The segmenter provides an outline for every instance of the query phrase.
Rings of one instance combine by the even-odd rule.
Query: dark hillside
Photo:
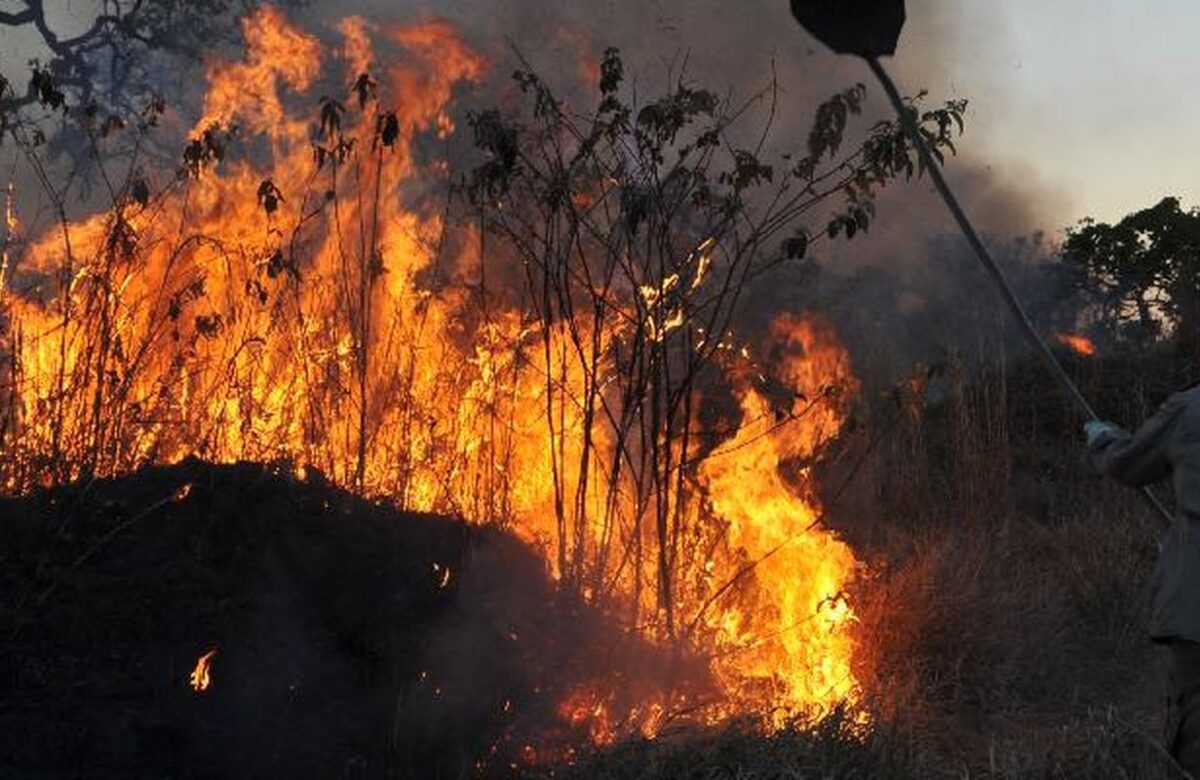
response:
[[[559,599],[538,556],[506,534],[435,516],[404,513],[345,494],[314,475],[302,480],[283,470],[253,465],[215,466],[193,461],[0,502],[0,627],[5,632],[0,667],[0,777],[431,777],[507,771],[535,734],[539,744],[577,741],[555,711],[563,689],[606,671],[622,635],[597,617]],[[213,648],[210,689],[194,692],[188,678],[200,656]]]

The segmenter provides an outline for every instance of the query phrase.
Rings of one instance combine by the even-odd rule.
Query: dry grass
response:
[[[1134,492],[1103,481],[1084,468],[1078,424],[1038,365],[1029,360],[968,377],[951,369],[938,391],[942,400],[908,416],[879,454],[858,499],[853,521],[843,516],[843,530],[875,564],[872,575],[859,585],[856,601],[861,619],[862,673],[867,689],[877,693],[882,718],[918,746],[924,772],[996,777],[1174,777],[1177,772],[1163,752],[1163,654],[1146,639],[1148,581],[1157,549],[1158,518],[1148,512]],[[1138,361],[1077,362],[1070,366],[1104,413],[1130,425],[1144,417],[1162,395],[1139,378],[1170,375],[1169,359],[1154,355]]]
[[[568,778],[593,778],[597,780],[649,780],[653,778],[687,778],[691,780],[762,780],[768,778],[852,778],[912,777],[915,769],[907,744],[882,730],[862,733],[843,712],[838,711],[815,728],[797,727],[766,736],[748,724],[733,723],[718,731],[692,738],[631,742],[584,757],[578,764],[556,775]]]
[[[909,404],[856,476],[855,486],[834,512],[839,529],[871,564],[854,591],[861,648],[858,673],[869,694],[875,727],[864,735],[846,727],[837,715],[823,726],[761,737],[736,727],[700,737],[624,746],[584,761],[573,776],[612,778],[929,778],[1183,778],[1163,748],[1163,653],[1146,639],[1148,583],[1160,524],[1133,492],[1104,482],[1083,468],[1077,424],[1036,364],[1029,362],[967,378],[964,373],[943,379],[937,404]],[[1174,369],[1169,356],[1150,355],[1135,362],[1117,359],[1071,366],[1105,415],[1132,425],[1151,410],[1164,393],[1142,379],[1150,376],[1169,388]],[[871,411],[875,420],[896,419],[894,396]]]

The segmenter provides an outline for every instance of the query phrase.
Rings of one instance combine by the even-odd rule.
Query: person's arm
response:
[[[1164,478],[1170,472],[1169,443],[1177,422],[1186,402],[1181,394],[1176,394],[1167,400],[1156,413],[1131,434],[1115,426],[1092,423],[1093,427],[1088,430],[1089,436],[1088,447],[1097,470],[1119,482],[1134,487],[1141,487]]]

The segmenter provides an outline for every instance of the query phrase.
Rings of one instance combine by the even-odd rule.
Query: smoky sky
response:
[[[658,94],[680,75],[737,103],[777,82],[779,91],[769,155],[802,150],[815,107],[830,94],[862,81],[868,88],[868,108],[857,124],[861,129],[890,113],[864,64],[855,58],[834,56],[803,32],[793,19],[786,0],[754,0],[734,3],[709,0],[593,0],[587,3],[532,0],[309,0],[295,16],[310,30],[334,40],[336,21],[354,13],[378,24],[407,23],[435,16],[454,21],[472,45],[487,54],[493,65],[493,84],[513,69],[518,52],[560,91],[578,88],[583,63],[597,62],[605,47],[617,46],[625,59],[629,87],[642,96]],[[908,19],[896,57],[888,63],[907,93],[928,89],[927,104],[973,96],[959,92],[954,73],[968,64],[956,62],[975,41],[1007,35],[1003,14],[976,3],[968,10],[934,0],[908,0]],[[960,155],[949,163],[947,174],[983,232],[1003,237],[1061,228],[1061,210],[1030,172],[995,165],[972,150],[972,116],[969,109]],[[927,235],[944,233],[953,227],[925,183],[891,188],[881,202],[879,218],[871,240],[831,249],[829,258],[837,264],[898,261],[898,256],[918,255]],[[5,73],[38,51],[28,32],[3,30],[6,55],[0,57]],[[92,12],[85,1],[53,16],[60,29],[71,31]],[[168,92],[183,91],[185,100],[196,100],[199,79],[168,78],[162,86]],[[747,132],[756,132],[768,115],[765,99],[742,122]],[[486,93],[465,96],[466,109],[490,99]],[[194,68],[163,68],[163,73],[199,73]]]
[[[351,11],[375,20],[411,21],[434,13],[455,20],[469,40],[493,59],[496,78],[505,78],[517,50],[559,89],[567,89],[579,79],[578,61],[613,45],[621,50],[630,87],[645,97],[662,90],[685,69],[688,80],[737,102],[778,81],[779,97],[767,162],[780,163],[783,152],[802,152],[816,106],[829,95],[860,82],[868,88],[868,103],[856,126],[861,130],[892,114],[864,62],[831,54],[798,27],[785,0],[733,3],[714,0],[672,0],[554,3],[535,0],[459,0],[435,5],[360,0],[332,8],[317,4],[308,13],[327,18]],[[872,378],[884,384],[950,351],[978,351],[978,344],[998,338],[1020,349],[992,290],[928,180],[895,182],[879,195],[877,218],[869,233],[852,241],[823,242],[813,253],[826,280],[815,286],[803,272],[787,268],[751,293],[743,321],[750,339],[775,312],[827,305],[859,363],[872,362]],[[1059,229],[1063,210],[1054,193],[1045,191],[1032,173],[994,162],[972,149],[972,112],[968,107],[965,136],[958,140],[959,155],[949,159],[946,175],[982,234],[1001,256],[1016,238]],[[1000,14],[974,3],[970,9],[930,0],[908,0],[908,20],[896,57],[886,63],[907,95],[927,89],[930,108],[950,99],[972,99],[956,87],[957,59],[970,45],[953,36],[967,28],[975,41],[1007,34]],[[746,122],[756,129],[767,117],[765,100]],[[1019,281],[1036,289],[1039,277],[1035,271]],[[820,232],[824,219],[817,215],[807,229]],[[487,101],[487,93],[465,96],[465,100]]]
[[[797,26],[785,0],[737,2],[714,0],[603,0],[595,2],[549,2],[545,0],[444,0],[437,2],[361,0],[333,3],[318,0],[304,14],[322,26],[346,14],[357,14],[382,23],[440,16],[456,22],[473,45],[490,55],[498,78],[511,70],[518,51],[559,90],[578,85],[581,59],[597,60],[604,47],[615,46],[621,50],[630,87],[643,95],[657,94],[683,72],[692,84],[703,86],[737,103],[777,82],[779,99],[768,156],[802,150],[816,106],[829,95],[860,82],[868,87],[868,104],[858,128],[890,115],[881,91],[862,62],[830,53]],[[1025,171],[1001,170],[971,150],[971,114],[968,108],[966,133],[960,141],[961,154],[949,162],[947,174],[982,232],[1003,239],[1064,226],[1046,223],[1046,214],[1060,214],[1053,198]],[[881,199],[877,224],[867,240],[828,248],[826,259],[835,266],[877,262],[891,265],[921,262],[926,241],[954,228],[927,181],[892,186]],[[957,91],[951,57],[963,48],[952,36],[964,25],[963,9],[933,0],[908,0],[908,20],[896,57],[888,64],[908,94],[928,89],[927,105],[971,96]],[[974,35],[1005,35],[999,15],[982,7],[971,7],[969,23]],[[768,104],[764,99],[743,123],[756,131],[766,119]]]
[[[891,112],[863,62],[829,53],[795,24],[786,0],[729,3],[716,0],[594,0],[590,2],[551,2],[547,0],[341,0],[312,0],[292,15],[307,29],[331,41],[337,40],[336,23],[347,15],[359,15],[380,26],[438,17],[453,20],[469,43],[487,56],[492,65],[488,83],[462,93],[456,112],[489,107],[522,56],[559,92],[579,92],[587,63],[596,63],[606,46],[619,47],[626,64],[626,87],[639,98],[659,95],[681,76],[737,103],[777,82],[779,94],[771,137],[763,161],[783,167],[783,153],[803,153],[815,109],[828,96],[860,82],[868,88],[868,103],[854,125],[861,131]],[[945,208],[925,179],[891,184],[880,196],[877,217],[869,233],[852,241],[822,242],[814,256],[832,274],[853,275],[866,266],[881,268],[898,279],[888,306],[898,310],[920,309],[932,295],[927,279],[958,274],[969,262],[941,269],[947,251],[966,254]],[[966,134],[958,140],[959,155],[948,160],[947,176],[982,233],[996,246],[1036,231],[1057,231],[1062,211],[1053,193],[1044,190],[1033,173],[991,161],[973,144],[974,114],[968,108]],[[974,41],[1006,35],[1002,14],[978,3],[967,9],[934,0],[908,0],[908,20],[895,58],[886,63],[908,95],[927,88],[926,104],[933,107],[948,99],[973,99],[958,88],[955,76],[968,45],[961,37],[965,28]],[[756,133],[768,116],[768,101],[761,100],[742,121],[747,133]],[[163,85],[196,102],[202,80],[194,78]],[[771,307],[805,298],[783,284],[770,291]],[[23,194],[31,192],[16,165],[10,169]],[[819,215],[804,227],[819,232],[824,224]],[[170,72],[199,74],[195,67]],[[973,277],[959,286],[978,284]]]

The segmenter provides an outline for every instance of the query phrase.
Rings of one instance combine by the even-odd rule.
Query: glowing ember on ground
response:
[[[210,669],[211,660],[217,652],[217,648],[215,648],[199,657],[194,668],[189,677],[189,682],[194,691],[198,693],[202,693],[208,690],[211,684]]]
[[[1093,342],[1089,339],[1080,335],[1059,333],[1055,335],[1056,340],[1062,345],[1067,347],[1079,355],[1087,357],[1095,355],[1097,350]]]

